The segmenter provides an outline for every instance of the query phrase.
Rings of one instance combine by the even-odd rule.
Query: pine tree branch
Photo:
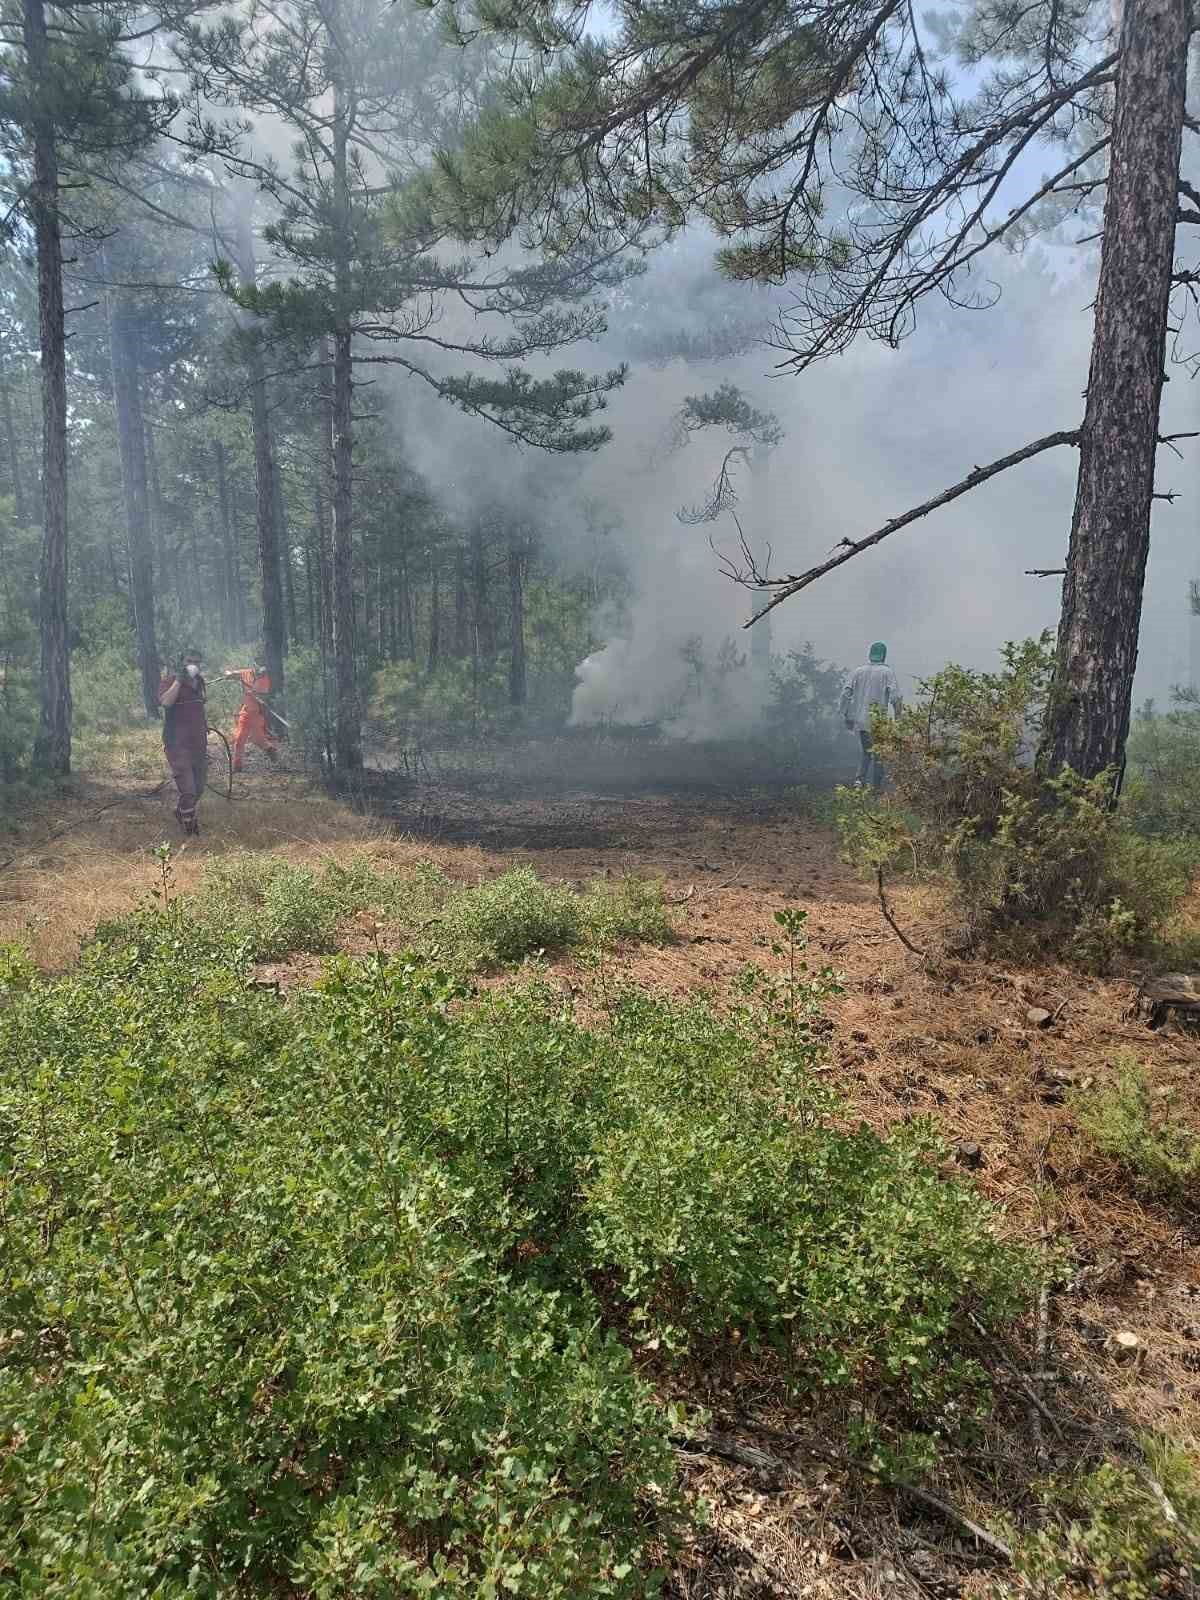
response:
[[[943,492],[887,522],[880,528],[859,540],[843,539],[837,547],[837,553],[803,573],[772,579],[759,571],[752,559],[742,569],[723,562],[726,575],[744,587],[755,590],[776,590],[770,601],[751,617],[744,627],[751,627],[782,602],[864,551],[878,544],[895,532],[923,518],[1005,471],[1054,448],[1079,445],[1080,429],[1060,431],[1043,437],[983,467],[975,467],[967,477]]]

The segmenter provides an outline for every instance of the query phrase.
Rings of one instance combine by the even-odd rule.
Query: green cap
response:
[[[881,664],[886,662],[887,652],[887,647],[885,643],[881,642],[877,642],[870,645],[869,659],[872,664]]]

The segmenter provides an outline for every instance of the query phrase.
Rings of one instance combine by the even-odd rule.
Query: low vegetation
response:
[[[1048,637],[1004,647],[1002,671],[990,674],[949,665],[922,686],[921,696],[894,721],[877,720],[873,735],[895,789],[884,804],[861,792],[841,792],[839,824],[848,857],[876,873],[915,867],[944,877],[952,886],[964,926],[964,944],[1032,958],[1045,952],[1097,971],[1109,970],[1164,929],[1188,890],[1200,857],[1200,830],[1173,832],[1161,826],[1161,810],[1140,774],[1121,807],[1112,808],[1115,773],[1083,781],[1068,770],[1048,780],[1035,769],[1033,757],[1050,686],[1053,659]],[[1175,784],[1168,810],[1177,819],[1187,815],[1187,765],[1172,758]],[[1158,750],[1188,735],[1182,722],[1169,722],[1155,732]]]
[[[1138,1189],[1166,1198],[1182,1198],[1200,1193],[1200,1133],[1171,1116],[1167,1098],[1155,1098],[1146,1069],[1131,1055],[1127,1055],[1118,1060],[1111,1082],[1078,1092],[1073,1101],[1075,1118],[1098,1150],[1118,1163]]]
[[[693,1351],[735,1363],[748,1353],[793,1397],[842,1391],[855,1418],[846,1445],[880,1471],[916,1470],[990,1405],[972,1330],[997,1330],[1017,1313],[1039,1271],[1029,1254],[998,1241],[995,1215],[969,1185],[945,1178],[933,1134],[914,1124],[887,1138],[843,1125],[837,1100],[818,1084],[824,1037],[816,1025],[829,980],[795,964],[783,980],[749,979],[736,1017],[629,993],[613,998],[603,1028],[578,1026],[555,993],[534,984],[478,996],[446,969],[409,957],[334,958],[320,984],[284,1003],[247,983],[254,938],[171,893],[167,874],[155,908],[98,935],[73,974],[46,980],[13,950],[0,970],[0,1190],[7,1230],[0,1280],[1,1586],[42,1597],[231,1595],[651,1595],[685,1519],[669,1436],[691,1425],[676,1402]],[[513,884],[476,904],[472,933],[497,952],[513,922]],[[272,878],[263,893],[289,927],[304,896]],[[783,913],[794,957],[802,919]],[[317,898],[338,899],[330,876]]]
[[[604,949],[626,941],[663,943],[672,937],[672,916],[660,882],[633,878],[597,883],[585,893],[542,881],[530,867],[519,867],[474,886],[458,884],[433,863],[425,860],[403,874],[381,872],[366,855],[327,862],[321,869],[245,852],[215,859],[206,868],[198,888],[187,896],[186,937],[193,947],[209,954],[234,952],[240,960],[276,961],[294,952],[331,953],[337,948],[339,931],[351,916],[364,917],[372,939],[403,940],[413,951],[462,973],[521,963],[524,959],[579,946]],[[100,943],[138,943],[160,935],[159,912],[174,899],[172,854],[166,845],[157,852],[160,879],[151,905],[104,925],[96,933]]]
[[[1200,1571],[1200,1485],[1194,1460],[1164,1440],[1146,1441],[1152,1473],[1104,1462],[1050,1479],[1036,1487],[1043,1527],[1018,1542],[1014,1559],[1025,1592],[1046,1600],[1072,1600],[1098,1594],[1113,1600],[1151,1600],[1192,1593]]]

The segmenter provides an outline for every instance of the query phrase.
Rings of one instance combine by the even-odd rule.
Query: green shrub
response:
[[[248,851],[215,861],[206,867],[200,886],[190,900],[190,916],[209,931],[237,930],[252,946],[256,959],[264,960],[281,957],[294,950],[332,951],[341,907],[312,870]]]
[[[1137,1186],[1160,1196],[1175,1197],[1193,1191],[1200,1178],[1200,1133],[1167,1116],[1154,1116],[1149,1079],[1144,1067],[1131,1054],[1118,1058],[1112,1083],[1075,1094],[1071,1103],[1076,1119],[1098,1149],[1119,1162],[1128,1171]]]
[[[514,868],[489,882],[456,891],[446,900],[439,924],[439,939],[444,939],[478,964],[517,962],[537,952],[557,950],[577,942],[581,925],[579,899],[569,888],[544,883],[530,867]]]
[[[1200,845],[1200,706],[1192,693],[1178,692],[1176,708],[1164,715],[1156,714],[1152,705],[1145,706],[1133,724],[1129,741],[1125,804],[1138,832],[1178,841],[1191,841],[1193,856]]]
[[[1034,755],[1053,664],[1048,637],[1004,647],[1004,670],[986,674],[951,665],[921,686],[922,697],[893,722],[876,719],[875,743],[895,785],[900,807],[843,797],[840,828],[850,858],[870,868],[906,866],[913,860],[951,877],[970,942],[990,943],[1028,954],[1039,948],[1098,970],[1107,970],[1161,927],[1188,889],[1194,852],[1172,841],[1140,837],[1124,812],[1111,808],[1112,774],[1084,780],[1067,770],[1047,780],[1034,769]]]
[[[622,941],[662,944],[670,940],[674,931],[674,918],[664,899],[664,886],[661,880],[648,880],[628,874],[615,882],[598,880],[590,886],[583,898],[581,908],[583,930],[588,941],[602,948],[607,948]]]
[[[56,1600],[83,1595],[384,1597],[515,1593],[536,1600],[653,1594],[681,1510],[668,1434],[681,1423],[638,1374],[630,1347],[711,1339],[772,1352],[798,1392],[829,1384],[858,1394],[874,1420],[851,1443],[901,1453],[915,1435],[948,1437],[985,1398],[961,1337],[969,1315],[994,1328],[1027,1294],[1034,1263],[993,1238],[994,1213],[970,1187],[942,1178],[925,1134],[886,1139],[815,1112],[810,1082],[824,1045],[811,1022],[824,978],[801,978],[799,999],[755,1024],[629,995],[600,1032],[579,1026],[549,986],[471,997],[459,982],[416,962],[334,959],[320,985],[282,1006],[245,984],[247,949],[190,932],[188,901],[167,898],[130,939],[93,944],[72,976],[44,981],[22,968],[0,1007],[0,1197],[6,1228],[0,1288],[0,1588]]]
[[[403,873],[381,873],[365,854],[342,863],[331,859],[320,870],[245,851],[209,863],[196,890],[189,894],[175,934],[182,947],[194,953],[236,948],[251,960],[276,960],[296,950],[324,954],[336,949],[339,924],[356,912],[371,911],[422,950],[451,962],[460,971],[519,962],[540,951],[557,951],[587,940],[602,946],[621,940],[663,942],[673,927],[660,884],[629,878],[614,885],[598,884],[582,897],[565,887],[546,884],[528,867],[475,886],[457,886],[436,864],[426,861]],[[158,939],[160,910],[152,907],[99,926],[94,937],[106,945]]]
[[[1154,1600],[1193,1593],[1200,1576],[1196,1530],[1200,1523],[1200,1489],[1193,1464],[1173,1451],[1170,1472],[1162,1474],[1162,1483],[1178,1520],[1173,1522],[1145,1478],[1129,1469],[1110,1463],[1045,1482],[1038,1493],[1047,1522],[1037,1533],[1019,1541],[1014,1552],[1017,1571],[1034,1593],[1049,1600],[1065,1595],[1101,1594],[1112,1600]]]

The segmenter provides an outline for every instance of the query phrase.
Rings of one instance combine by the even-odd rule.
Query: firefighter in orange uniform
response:
[[[243,752],[247,742],[262,748],[272,763],[277,759],[278,745],[269,732],[264,698],[271,692],[271,680],[264,667],[256,665],[248,669],[229,669],[224,674],[224,678],[238,680],[243,685],[243,700],[235,723],[233,749],[233,772],[241,772]]]

